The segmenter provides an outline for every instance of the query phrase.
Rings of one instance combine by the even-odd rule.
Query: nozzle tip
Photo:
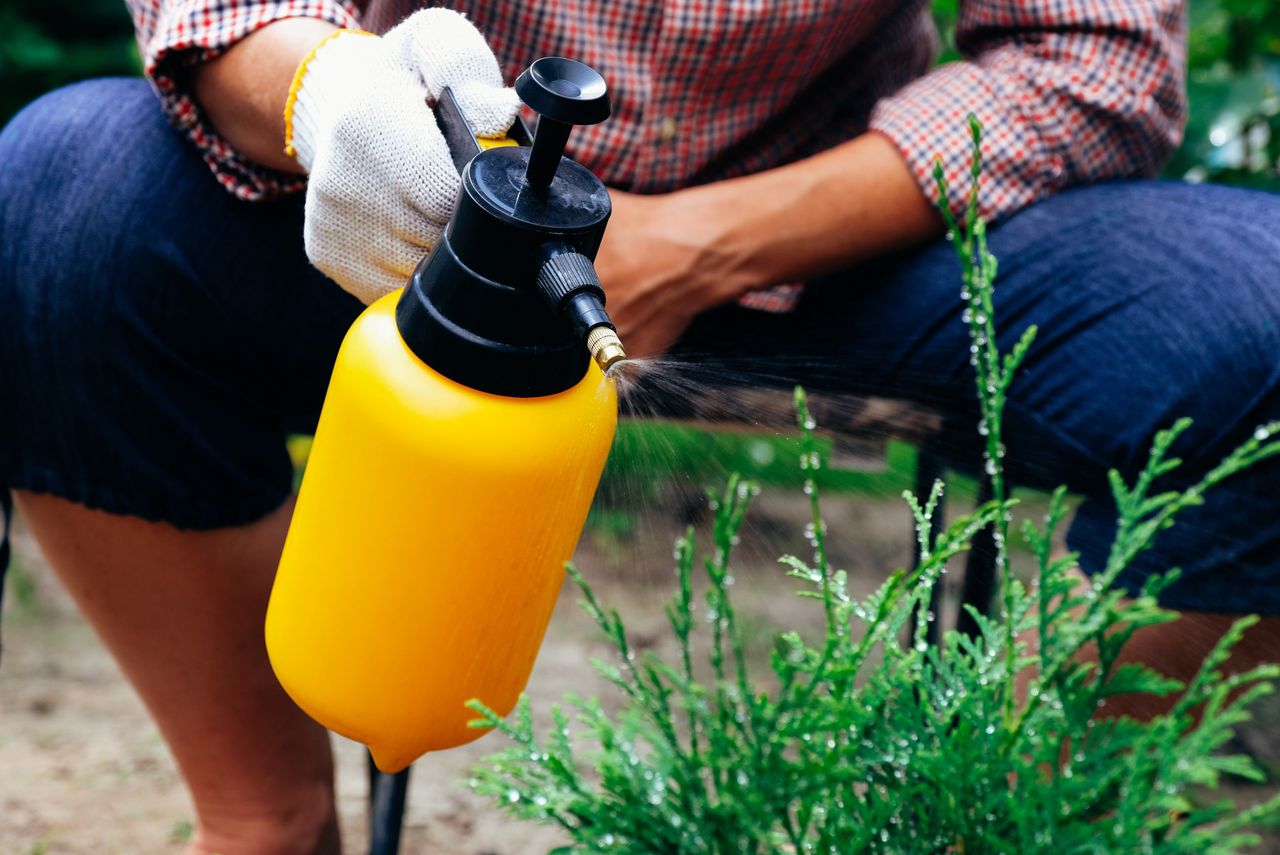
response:
[[[593,359],[603,372],[607,372],[609,368],[627,357],[621,342],[615,331],[608,326],[602,324],[591,329],[587,337],[587,347]]]

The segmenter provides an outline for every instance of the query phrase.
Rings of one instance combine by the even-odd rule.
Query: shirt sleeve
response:
[[[942,160],[952,205],[958,214],[970,189],[971,142],[966,116],[973,112],[983,124],[981,214],[993,222],[1065,187],[1115,178],[1154,176],[1180,141],[1186,114],[1185,75],[1186,0],[962,0],[956,40],[964,61],[944,65],[877,104],[870,127],[888,137],[903,154],[928,198],[940,199],[932,174],[935,159]]]
[[[305,17],[324,19],[344,28],[356,27],[360,8],[357,0],[127,0],[134,23],[145,72],[161,99],[165,113],[177,131],[195,145],[219,181],[229,192],[242,199],[257,200],[295,191],[306,185],[303,177],[264,167],[243,157],[213,130],[192,94],[190,68],[220,55],[236,42],[272,22],[286,18]]]

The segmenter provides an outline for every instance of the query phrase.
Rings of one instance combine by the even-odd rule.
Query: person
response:
[[[610,81],[614,118],[574,132],[569,152],[610,184],[615,208],[598,261],[611,313],[630,353],[745,360],[767,381],[916,400],[940,411],[958,449],[977,421],[954,251],[945,241],[930,169],[939,157],[958,198],[968,192],[968,112],[987,127],[980,200],[1002,268],[995,298],[1006,346],[1030,322],[1042,329],[1007,405],[1010,477],[1033,486],[1066,482],[1084,497],[1068,537],[1086,573],[1100,569],[1115,521],[1105,470],[1134,475],[1156,430],[1187,414],[1197,421],[1180,446],[1185,484],[1261,423],[1280,417],[1280,199],[1262,192],[1149,181],[1178,141],[1184,117],[1185,3],[1178,0],[969,0],[962,2],[956,40],[965,59],[930,70],[937,44],[926,1],[810,0],[795,3],[467,2],[416,12],[408,0],[130,0],[148,79],[80,83],[34,102],[0,135],[0,478],[55,569],[144,700],[173,751],[198,810],[192,853],[334,852],[339,848],[327,735],[293,706],[274,681],[261,643],[263,611],[293,502],[285,435],[313,427],[340,337],[366,301],[401,284],[439,236],[458,186],[428,104],[448,84],[479,133],[500,135],[517,113],[508,82],[536,56],[558,53],[591,63]],[[1175,677],[1193,667],[1234,612],[1267,614],[1237,655],[1240,663],[1274,656],[1280,636],[1280,528],[1273,459],[1209,496],[1120,580],[1129,590],[1176,563],[1184,573],[1165,601],[1200,618],[1159,629],[1138,652]]]

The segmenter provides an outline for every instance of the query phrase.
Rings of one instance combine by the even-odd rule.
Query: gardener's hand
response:
[[[723,252],[727,247],[717,230],[724,217],[719,213],[702,209],[699,195],[692,191],[646,196],[610,190],[613,211],[595,264],[608,298],[606,306],[629,356],[654,356],[668,349],[681,335],[697,313],[730,300],[749,288],[748,281],[732,272],[733,259]]]
[[[315,266],[365,303],[404,285],[416,265],[440,238],[455,202],[460,180],[430,106],[448,85],[477,136],[502,137],[511,126],[519,103],[515,91],[504,87],[496,59],[479,32],[462,15],[442,8],[417,12],[382,37],[341,31],[322,43],[300,67],[296,96],[286,110],[286,134],[291,153],[309,174],[304,233],[307,255]]]

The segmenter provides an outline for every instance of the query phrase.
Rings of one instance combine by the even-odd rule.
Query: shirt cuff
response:
[[[237,42],[274,21],[298,17],[322,19],[342,28],[358,27],[355,6],[333,0],[287,0],[283,2],[262,2],[240,5],[232,15],[210,9],[218,3],[194,3],[168,4],[150,41],[142,46],[145,72],[159,96],[171,125],[197,148],[221,185],[236,197],[247,200],[262,200],[305,189],[306,177],[263,166],[244,157],[216,133],[194,97],[190,74],[192,67],[220,55]]]
[[[926,196],[940,206],[940,192],[933,175],[935,162],[941,162],[947,182],[950,208],[961,217],[971,188],[972,137],[966,117],[973,113],[983,125],[981,190],[978,197],[980,214],[990,223],[1001,219],[1066,185],[1065,166],[1060,155],[1050,151],[1022,108],[1029,95],[1018,91],[1014,69],[1001,70],[999,59],[990,67],[961,62],[943,66],[876,104],[869,127],[887,137],[899,149]]]

